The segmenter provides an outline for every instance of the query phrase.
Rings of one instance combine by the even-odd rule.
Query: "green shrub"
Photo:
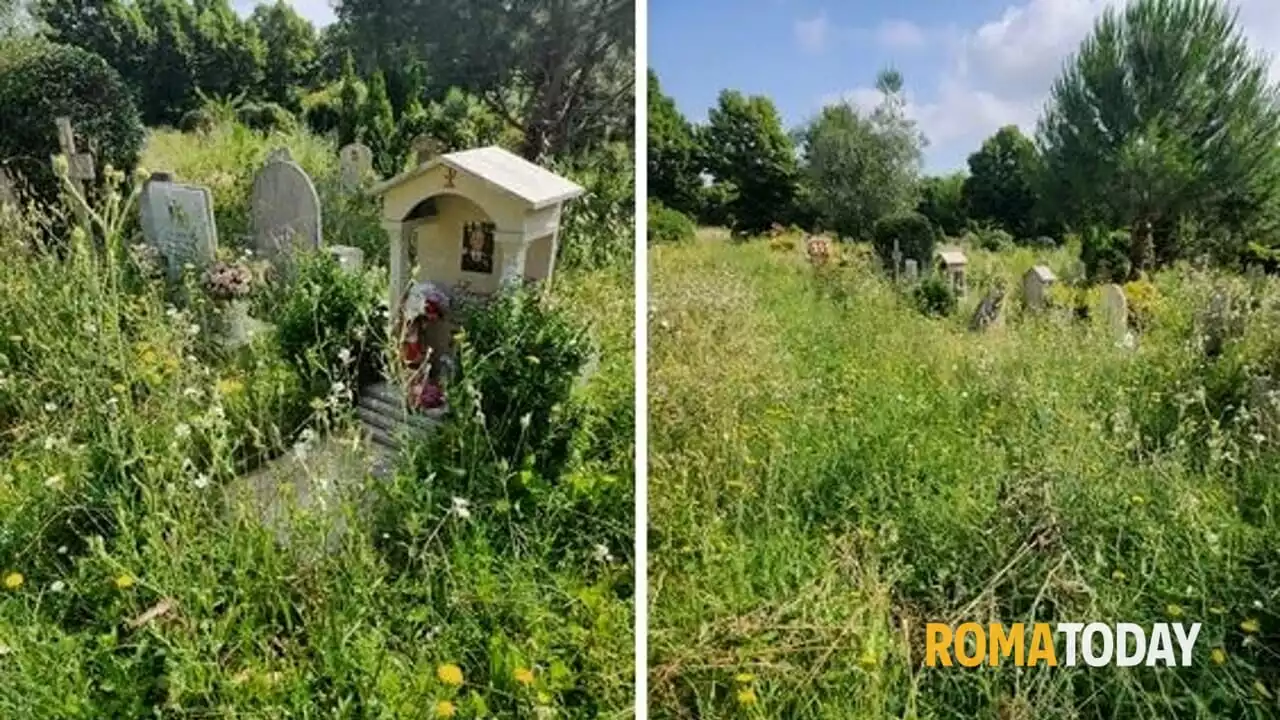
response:
[[[996,252],[1010,248],[1014,245],[1014,238],[1009,232],[997,227],[980,227],[974,229],[970,234],[970,240],[975,246],[987,251]]]
[[[648,216],[647,239],[648,244],[667,243],[679,243],[692,241],[695,236],[696,228],[694,223],[689,217],[678,211],[667,207],[657,200],[650,199],[648,205]]]
[[[912,298],[920,312],[926,315],[946,317],[954,313],[958,304],[958,300],[949,282],[935,274],[929,274],[912,291]]]
[[[77,150],[94,152],[99,174],[106,165],[128,172],[135,168],[144,137],[144,128],[129,92],[118,73],[101,57],[81,49],[40,40],[23,40],[0,45],[0,144],[0,157],[10,161],[10,166],[24,177],[36,198],[45,202],[57,200],[59,188],[48,158],[60,152],[55,117],[70,117],[77,141]]]
[[[313,392],[320,391],[333,382],[361,383],[380,373],[381,349],[385,335],[382,295],[379,285],[368,275],[352,274],[342,269],[334,258],[324,253],[297,256],[296,263],[287,277],[263,294],[264,299],[258,310],[259,316],[273,318],[283,356],[295,366]]]
[[[1085,267],[1086,275],[1090,281],[1098,283],[1123,282],[1128,275],[1130,266],[1129,253],[1130,236],[1128,232],[1123,230],[1107,231],[1095,227],[1085,231],[1082,236],[1081,259]]]
[[[631,147],[624,143],[614,143],[583,157],[556,163],[554,169],[585,188],[586,194],[568,203],[562,225],[557,264],[558,269],[592,269],[615,265],[630,266],[634,255],[634,157]]]
[[[884,217],[877,221],[873,229],[873,246],[877,254],[886,267],[891,267],[895,240],[904,259],[915,259],[922,268],[931,265],[934,248],[942,239],[941,232],[922,214],[915,212],[909,212]]]
[[[241,107],[237,113],[238,120],[248,127],[261,132],[290,131],[296,126],[296,119],[287,109],[277,103],[269,102],[262,103],[250,103]]]
[[[182,117],[179,122],[179,129],[184,133],[207,132],[212,131],[217,124],[217,120],[214,114],[207,108],[202,107],[188,111]]]

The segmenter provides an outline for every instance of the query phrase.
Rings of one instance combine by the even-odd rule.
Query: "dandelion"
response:
[[[6,589],[11,590],[15,590],[19,588],[24,584],[25,580],[24,576],[20,573],[15,571],[5,575],[3,582]]]
[[[1225,664],[1227,657],[1225,650],[1221,648],[1214,648],[1211,652],[1211,659],[1214,664],[1219,665]]]
[[[446,700],[442,700],[437,702],[435,710],[436,717],[441,718],[453,718],[456,714],[456,706],[450,701]]]
[[[437,671],[437,676],[440,681],[447,685],[455,687],[461,686],[464,681],[463,673],[460,667],[455,664],[450,663],[438,666]]]
[[[118,576],[114,579],[114,583],[117,589],[124,590],[131,588],[136,582],[135,578],[131,574],[125,573]]]
[[[1260,630],[1260,624],[1258,620],[1253,618],[1250,618],[1240,623],[1240,627],[1243,632],[1250,634],[1257,634]]]
[[[758,701],[758,699],[754,689],[750,687],[746,687],[739,690],[737,694],[737,702],[743,707],[752,707],[756,705]]]
[[[449,513],[463,520],[471,518],[471,513],[469,508],[470,502],[462,497],[452,497],[452,503]]]
[[[523,686],[529,686],[533,684],[534,680],[534,675],[533,671],[527,668],[517,668],[513,673],[514,680]]]

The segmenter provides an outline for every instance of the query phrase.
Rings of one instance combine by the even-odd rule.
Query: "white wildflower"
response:
[[[531,413],[525,413],[520,419],[520,425],[522,429],[527,429],[531,422]]]
[[[184,397],[191,399],[198,399],[201,395],[201,390],[195,387],[188,387],[183,390]]]
[[[43,407],[46,413],[53,413],[57,411],[58,407],[56,403],[52,402],[46,402]]]
[[[58,580],[53,582],[50,586],[50,591],[54,593],[62,592],[65,588],[65,584],[63,580]]]
[[[607,545],[601,543],[597,543],[594,548],[594,557],[598,562],[611,563],[614,559]]]
[[[200,324],[191,324],[188,328],[188,334],[195,336],[199,334],[201,330]]]
[[[186,423],[179,423],[174,429],[175,436],[180,439],[185,439],[189,437],[191,433],[191,427]]]
[[[338,353],[337,356],[340,362],[344,365],[350,364],[353,358],[350,350],[346,348],[341,348]]]
[[[208,487],[211,481],[210,477],[206,474],[201,473],[195,477],[192,482],[193,486],[197,489],[202,490]]]
[[[62,545],[57,548],[57,553],[61,555],[66,555],[69,551],[68,546]]]
[[[449,513],[463,519],[469,519],[471,515],[469,507],[470,502],[462,497],[452,497],[452,505]]]
[[[44,483],[45,486],[54,489],[61,489],[63,486],[63,476],[59,474],[58,475],[54,475],[46,479]]]

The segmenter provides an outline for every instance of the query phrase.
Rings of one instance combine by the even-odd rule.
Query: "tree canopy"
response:
[[[777,222],[788,222],[796,196],[799,171],[795,149],[788,134],[783,129],[779,113],[771,100],[763,96],[748,97],[736,91],[726,90],[721,93],[716,107],[712,108],[701,141],[707,169],[717,183],[725,183],[736,190],[736,195],[727,202],[736,229],[746,232],[758,232]]]

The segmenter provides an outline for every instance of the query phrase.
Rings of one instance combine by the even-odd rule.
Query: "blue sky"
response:
[[[328,0],[288,0],[298,13],[309,20],[319,28],[334,22],[336,18]],[[232,0],[232,5],[238,13],[245,16],[249,15],[258,4],[262,4],[269,0]]]
[[[649,65],[657,71],[663,87],[689,119],[701,122],[723,87],[772,97],[789,128],[804,122],[826,103],[844,98],[866,108],[876,103],[875,79],[878,69],[891,64],[904,74],[909,111],[931,142],[925,153],[926,172],[941,172],[963,168],[968,155],[1001,126],[1014,123],[1031,133],[1051,82],[1104,7],[1122,0],[657,0],[649,0]],[[1242,25],[1256,47],[1277,56],[1280,49],[1280,0],[1237,0]]]

